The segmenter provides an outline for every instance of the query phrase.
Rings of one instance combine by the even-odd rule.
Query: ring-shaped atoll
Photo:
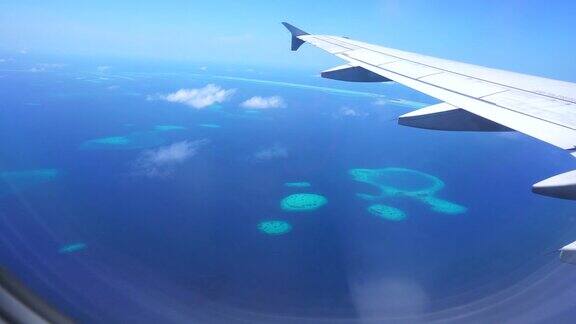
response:
[[[258,224],[258,229],[263,233],[269,235],[276,236],[286,234],[292,230],[292,225],[286,221],[278,220],[266,220],[268,221],[263,221]]]
[[[371,169],[353,169],[348,172],[354,180],[370,184],[380,188],[382,196],[394,196],[398,195],[411,196],[425,196],[432,195],[444,188],[444,182],[436,177],[420,171],[404,168],[398,168]]]
[[[375,169],[352,169],[348,171],[355,181],[369,184],[378,188],[380,192],[377,196],[364,193],[358,193],[357,196],[362,199],[369,201],[378,201],[390,197],[406,197],[413,198],[429,205],[434,211],[447,214],[459,214],[467,212],[467,208],[452,202],[435,197],[436,193],[443,189],[445,185],[443,181],[437,177],[423,172],[411,169],[394,167],[389,168]]]
[[[318,209],[323,206],[327,203],[327,199],[323,196],[318,194],[304,193],[300,193],[296,194],[293,194],[286,197],[281,201],[281,208],[286,211],[313,211]]]
[[[374,215],[390,221],[400,221],[405,220],[406,216],[405,212],[397,208],[385,205],[379,204],[369,206],[367,211]]]

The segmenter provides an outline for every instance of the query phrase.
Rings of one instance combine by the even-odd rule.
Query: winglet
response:
[[[294,51],[298,50],[303,43],[305,43],[305,41],[297,37],[305,35],[309,35],[309,34],[298,28],[286,22],[282,22],[283,25],[289,30],[292,35],[291,46],[291,50]]]

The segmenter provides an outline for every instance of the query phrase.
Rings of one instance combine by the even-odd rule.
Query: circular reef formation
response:
[[[317,209],[323,206],[327,203],[327,199],[323,196],[318,194],[302,193],[297,194],[293,194],[286,197],[281,201],[281,208],[286,211],[312,211]]]
[[[396,196],[400,195],[418,197],[432,195],[444,188],[444,182],[438,178],[429,174],[415,170],[404,168],[392,168],[374,169],[353,169],[348,172],[356,181],[367,183],[375,186],[381,188],[381,196]]]
[[[274,235],[274,236],[286,234],[292,230],[292,225],[285,221],[277,220],[267,220],[269,221],[264,221],[258,224],[258,229],[262,232],[268,235]]]
[[[349,173],[355,181],[366,183],[377,187],[380,191],[379,195],[372,195],[364,193],[358,193],[357,196],[362,199],[368,201],[377,201],[389,197],[406,197],[415,199],[429,205],[433,211],[448,214],[460,214],[466,212],[467,208],[452,202],[435,197],[436,193],[443,189],[445,185],[443,181],[437,177],[420,171],[405,168],[391,167],[390,168],[374,169],[350,169]]]
[[[371,205],[368,209],[369,212],[374,215],[391,221],[401,221],[406,218],[406,214],[401,210],[390,206],[379,204],[374,204],[376,205]]]
[[[447,214],[459,214],[467,212],[467,208],[458,204],[448,201],[434,197],[426,197],[421,200],[423,201],[431,206],[433,210],[439,212]]]

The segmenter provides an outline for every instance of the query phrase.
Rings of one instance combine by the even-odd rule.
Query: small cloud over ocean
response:
[[[279,159],[283,159],[288,157],[288,149],[277,143],[272,146],[259,151],[254,154],[254,159],[259,162],[263,162],[273,160]]]
[[[210,142],[206,139],[191,141],[183,141],[155,149],[142,152],[136,160],[134,164],[133,174],[139,176],[144,176],[150,178],[166,178],[172,176],[178,165],[180,165],[196,155],[201,148]]]
[[[342,107],[339,112],[339,116],[346,117],[355,117],[360,118],[367,117],[369,114],[367,112],[361,111],[357,109],[349,107]]]
[[[241,103],[241,107],[249,109],[263,109],[278,108],[282,108],[286,106],[285,102],[283,98],[279,96],[263,97],[259,96],[255,96]]]
[[[44,72],[53,71],[59,69],[60,69],[66,66],[66,64],[60,63],[41,63],[37,64],[28,70],[28,72]]]
[[[182,89],[175,92],[165,95],[158,96],[160,97],[158,98],[171,102],[184,104],[192,107],[198,109],[206,108],[214,104],[222,103],[230,99],[235,92],[235,89],[225,89],[213,84],[209,84],[202,88]]]
[[[98,73],[105,73],[110,71],[111,67],[112,66],[100,65],[102,66],[98,66],[96,69]]]

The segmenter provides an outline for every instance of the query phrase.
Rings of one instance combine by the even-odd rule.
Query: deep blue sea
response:
[[[315,71],[215,65],[177,65],[112,63],[106,66],[80,60],[60,65],[56,58],[28,58],[0,62],[0,264],[62,312],[81,322],[192,323],[369,323],[392,322],[493,323],[566,322],[576,314],[576,268],[560,263],[554,251],[576,239],[576,205],[572,202],[538,196],[529,191],[533,183],[575,167],[571,156],[519,133],[477,133],[432,131],[398,126],[396,117],[438,101],[394,84],[352,84],[318,78]],[[324,203],[305,202],[310,210],[283,209],[282,199],[297,194],[299,198],[324,197]],[[246,107],[252,97],[275,98],[281,102],[273,107]],[[354,178],[354,169],[366,169],[381,186]],[[409,193],[436,185],[434,192],[417,195]],[[202,97],[210,83],[215,91]]]

